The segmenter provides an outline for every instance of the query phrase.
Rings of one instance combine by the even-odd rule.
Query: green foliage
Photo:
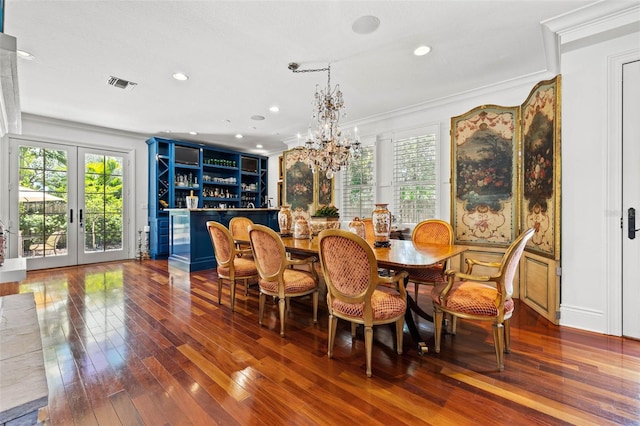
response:
[[[332,205],[328,205],[330,206],[324,206],[318,209],[313,216],[314,217],[339,217],[339,209]]]
[[[58,231],[67,232],[67,200],[68,193],[67,170],[67,156],[65,151],[23,146],[20,150],[20,172],[19,186],[33,190],[47,192],[62,199],[62,201],[30,202],[20,202],[19,228],[24,239],[23,248],[28,251],[30,245],[44,242],[51,233]],[[91,155],[86,160],[84,174],[84,191],[85,195],[84,220],[85,250],[91,251],[121,248],[123,229],[122,219],[123,207],[123,171],[121,162],[115,157],[100,155]],[[64,235],[58,244],[59,248],[67,247]]]

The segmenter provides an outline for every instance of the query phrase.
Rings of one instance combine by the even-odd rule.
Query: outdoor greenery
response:
[[[19,183],[21,192],[30,196],[20,199],[19,227],[23,240],[23,250],[27,255],[34,245],[44,243],[53,232],[62,232],[63,236],[57,243],[57,249],[66,248],[68,187],[67,172],[68,161],[66,151],[24,146],[20,148],[20,170]],[[122,164],[116,157],[92,154],[85,159],[84,190],[85,197],[83,211],[85,246],[86,251],[106,250],[121,247],[123,226],[122,222],[123,194]]]

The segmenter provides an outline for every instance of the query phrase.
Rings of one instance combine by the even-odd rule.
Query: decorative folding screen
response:
[[[501,247],[509,245],[523,229],[536,228],[536,233],[527,246],[528,250],[553,259],[559,259],[560,193],[560,75],[553,79],[538,83],[532,90],[524,103],[519,107],[481,106],[451,119],[452,157],[452,223],[456,243]]]

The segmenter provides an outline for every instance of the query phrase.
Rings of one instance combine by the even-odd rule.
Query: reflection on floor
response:
[[[321,310],[317,326],[311,321],[310,300],[292,301],[285,339],[279,336],[277,305],[267,305],[264,326],[258,326],[257,290],[237,291],[236,312],[229,310],[228,286],[223,286],[222,304],[218,306],[214,270],[191,273],[167,270],[167,261],[128,261],[31,272],[15,291],[34,292],[41,329],[46,370],[50,394],[47,425],[177,424],[497,424],[631,424],[640,422],[640,342],[553,326],[519,303],[512,324],[512,353],[505,356],[505,372],[497,372],[490,327],[461,320],[457,336],[444,336],[442,353],[419,356],[406,331],[403,356],[395,354],[393,329],[382,326],[374,330],[373,378],[365,376],[364,342],[361,329],[353,345],[348,325],[340,321],[333,360],[327,359],[327,311]],[[418,322],[422,335],[433,345],[433,326],[424,320]],[[427,305],[430,290],[423,285],[420,303]]]

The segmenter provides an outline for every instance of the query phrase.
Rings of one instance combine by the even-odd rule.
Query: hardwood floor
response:
[[[317,326],[312,321],[310,299],[292,300],[283,339],[279,335],[277,305],[267,304],[264,326],[258,324],[257,290],[251,289],[248,296],[238,287],[235,313],[229,310],[228,286],[223,286],[222,305],[218,305],[214,270],[186,273],[167,269],[167,261],[131,261],[31,272],[16,290],[35,293],[50,395],[45,425],[99,425],[322,424],[433,424],[437,425],[492,424],[640,424],[640,342],[554,326],[520,303],[512,322],[512,352],[505,356],[505,372],[497,372],[490,326],[460,320],[457,336],[444,336],[442,352],[419,356],[406,329],[403,356],[393,350],[393,329],[383,326],[374,330],[373,378],[366,378],[364,344],[361,329],[353,346],[348,323],[339,322],[333,359],[327,359],[327,311],[323,305]],[[433,345],[433,325],[420,319],[420,331]],[[428,305],[427,287],[422,287],[421,305]]]

